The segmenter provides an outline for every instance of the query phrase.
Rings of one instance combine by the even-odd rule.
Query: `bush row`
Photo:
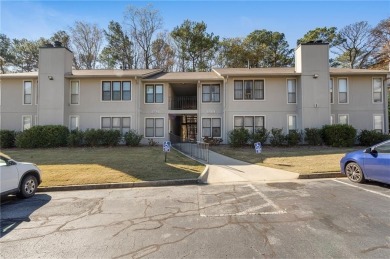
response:
[[[325,144],[326,145],[336,147],[349,147],[358,144],[364,146],[369,146],[374,145],[390,138],[390,135],[381,133],[374,130],[362,130],[357,137],[357,130],[350,125],[335,125],[324,125],[321,129],[315,128],[306,128],[303,133],[293,130],[286,134],[283,133],[283,129],[272,128],[270,132],[266,129],[258,129],[251,135],[248,130],[243,128],[233,130],[228,133],[228,142],[231,146],[236,147],[244,146],[250,144],[252,145],[257,142],[265,143],[268,141],[273,146],[295,146],[303,142],[307,143],[309,145],[316,146]]]
[[[7,148],[17,147],[22,148],[46,148],[70,146],[72,147],[81,146],[89,146],[93,147],[100,146],[117,146],[123,139],[126,145],[133,146],[138,146],[143,137],[144,136],[138,134],[136,131],[132,130],[123,136],[121,134],[119,130],[88,129],[84,131],[76,130],[69,131],[67,127],[59,125],[46,125],[44,126],[34,126],[29,129],[22,132],[17,132],[9,130],[0,130],[0,148]]]

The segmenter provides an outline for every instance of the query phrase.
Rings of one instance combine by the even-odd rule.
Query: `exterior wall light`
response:
[[[314,74],[313,77],[315,79],[319,77],[319,75],[318,74]]]
[[[49,81],[50,80],[54,80],[53,76],[48,76]]]

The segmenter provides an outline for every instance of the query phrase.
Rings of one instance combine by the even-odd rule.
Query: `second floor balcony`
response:
[[[170,98],[169,103],[170,106],[169,107],[170,110],[196,110],[197,108],[197,97],[195,96],[176,96],[178,97],[174,97]]]

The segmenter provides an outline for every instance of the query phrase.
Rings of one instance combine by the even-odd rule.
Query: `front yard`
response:
[[[161,147],[154,147],[144,146],[141,147],[89,148],[69,148],[47,149],[2,149],[3,153],[18,161],[32,162],[38,165],[42,172],[43,181],[41,186],[57,186],[108,183],[130,182],[160,180],[185,179],[196,179],[203,171],[205,166],[197,162],[190,159],[174,150],[168,153],[166,164],[164,161],[164,154]]]
[[[261,154],[256,154],[255,149],[251,147],[235,148],[230,147],[227,145],[220,145],[218,146],[212,146],[211,150],[230,157],[250,163],[275,168],[281,169],[302,174],[308,174],[334,172],[340,172],[340,167],[339,162],[345,153],[361,148],[363,147],[343,148],[336,148],[324,146],[312,147],[314,146],[282,147],[278,147],[264,146]]]

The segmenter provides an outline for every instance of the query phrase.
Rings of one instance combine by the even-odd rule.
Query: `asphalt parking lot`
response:
[[[1,258],[141,258],[262,258],[266,257],[291,258],[322,258],[327,257],[390,258],[390,187],[377,183],[359,185],[351,183],[346,179],[323,179],[321,180],[297,180],[269,182],[243,182],[232,184],[198,185],[142,188],[39,193],[31,199],[21,200],[14,197],[2,198],[1,211],[1,227],[0,252]]]

